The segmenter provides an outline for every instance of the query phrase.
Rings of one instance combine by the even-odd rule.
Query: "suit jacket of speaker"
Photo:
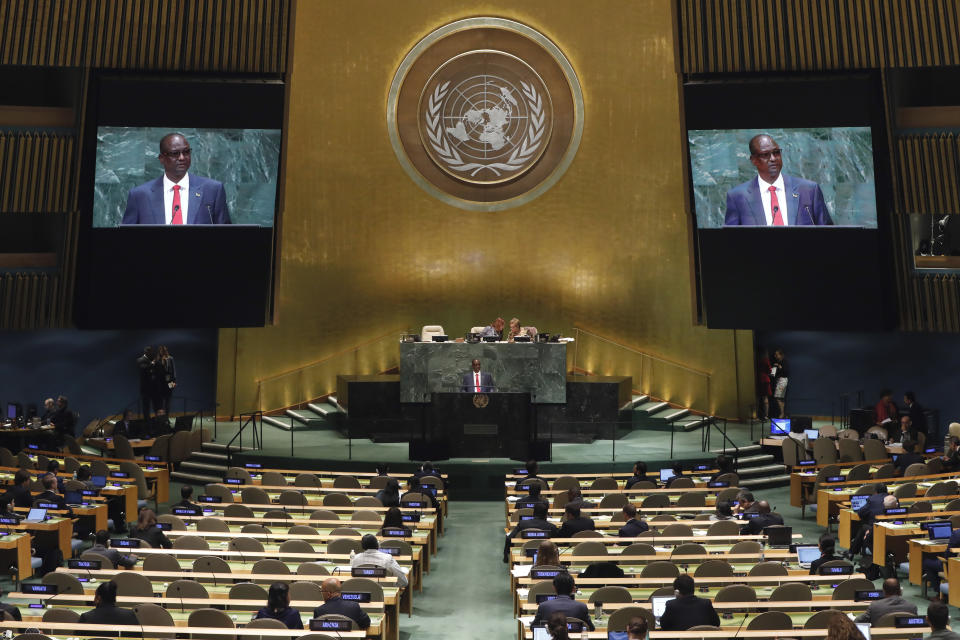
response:
[[[787,214],[787,225],[792,226],[824,226],[833,224],[821,190],[816,182],[782,173],[786,203],[780,203],[781,208],[785,207]],[[767,226],[758,180],[754,178],[731,189],[727,193],[724,226]]]
[[[494,384],[492,374],[488,372],[480,371],[480,393],[490,393],[494,391]],[[474,372],[472,371],[463,375],[462,382],[462,392],[476,392],[476,388]]]
[[[190,225],[203,224],[231,224],[223,183],[214,180],[189,174],[189,192],[180,196],[187,198],[187,219],[185,223]],[[162,176],[130,190],[125,211],[121,223],[123,225],[145,224],[158,225],[166,224],[163,182]]]

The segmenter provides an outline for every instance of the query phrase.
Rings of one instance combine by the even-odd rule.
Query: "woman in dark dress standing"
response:
[[[772,384],[770,375],[771,371],[771,364],[768,349],[763,349],[760,354],[758,365],[757,377],[758,395],[758,419],[765,420],[770,417],[770,399],[773,395]]]
[[[176,372],[174,360],[166,346],[160,345],[158,348],[158,355],[157,359],[158,369],[158,395],[160,399],[160,405],[169,416],[170,411],[170,403],[173,390],[176,386]]]

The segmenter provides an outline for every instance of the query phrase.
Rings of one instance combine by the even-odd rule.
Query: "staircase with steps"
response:
[[[196,484],[202,484],[222,482],[228,468],[228,460],[225,444],[210,442],[204,442],[201,450],[193,453],[190,458],[182,462],[177,469],[171,473],[171,478],[181,482]],[[239,448],[233,447],[232,452],[253,450],[249,447]]]
[[[708,421],[708,417],[692,413],[690,409],[673,407],[669,403],[652,399],[646,395],[640,394],[633,396],[630,409],[632,417],[633,429],[640,429],[666,431],[674,430],[687,432],[701,427]]]
[[[789,472],[786,466],[776,460],[775,455],[764,453],[760,444],[752,444],[739,447],[739,452],[732,448],[712,450],[711,453],[718,454],[724,453],[737,458],[736,472],[740,477],[740,486],[751,490],[763,487],[769,487],[784,486],[789,484]]]
[[[285,431],[310,429],[333,428],[338,428],[345,416],[344,412],[337,402],[336,397],[331,395],[324,401],[309,402],[301,409],[286,409],[283,414],[270,416],[265,414],[262,419],[264,423],[271,425]]]

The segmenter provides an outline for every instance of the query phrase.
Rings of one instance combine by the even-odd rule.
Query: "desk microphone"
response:
[[[737,630],[733,636],[733,638],[735,638],[739,637],[739,634],[743,627],[746,622],[746,621],[749,616],[749,612],[746,612],[743,619],[740,624]]]
[[[242,564],[246,564],[245,558],[242,552],[242,551],[236,543],[235,541],[231,541],[229,546],[232,546],[235,551],[237,551],[241,558]]]
[[[181,613],[184,613],[184,605],[182,596],[181,591],[181,587],[178,583],[178,585],[176,585],[176,590],[181,606]]]
[[[143,626],[142,622],[139,617],[139,606],[135,606],[133,610],[138,621],[138,625],[140,626],[141,630],[142,638],[145,638],[146,636]]]

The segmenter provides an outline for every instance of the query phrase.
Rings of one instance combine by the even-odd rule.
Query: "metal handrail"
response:
[[[226,445],[227,465],[231,467],[232,457],[231,445],[239,438],[239,450],[243,450],[243,439],[242,434],[248,425],[252,426],[253,446],[256,449],[261,449],[263,441],[262,432],[262,423],[263,411],[256,410],[248,413],[240,413],[240,427],[238,430]]]
[[[734,456],[739,458],[740,448],[727,434],[727,420],[723,418],[723,429],[717,423],[717,418],[714,416],[709,416],[703,427],[702,451],[707,452],[710,448],[710,441],[711,427],[715,428],[723,437],[723,440],[730,443],[735,451]],[[728,451],[725,445],[723,448],[724,452]]]

